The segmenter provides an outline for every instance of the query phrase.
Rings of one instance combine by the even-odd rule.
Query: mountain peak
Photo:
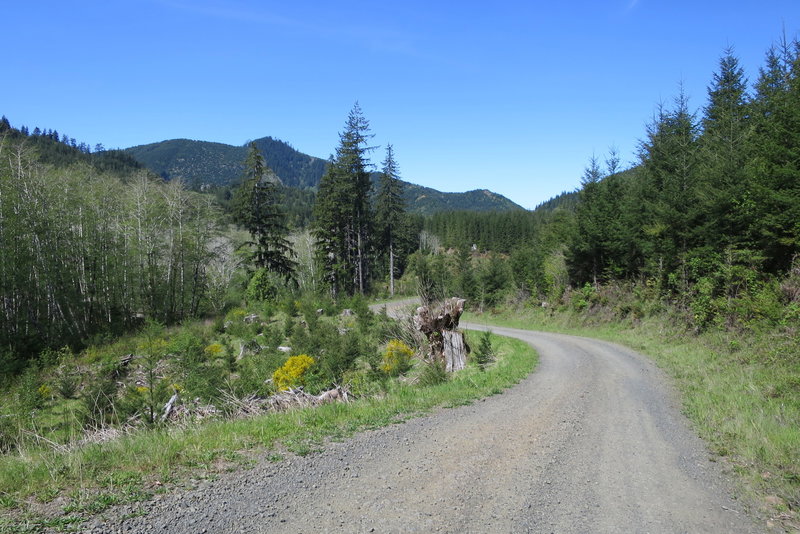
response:
[[[213,142],[184,139],[174,139],[129,148],[124,151],[155,173],[167,180],[181,178],[191,187],[198,188],[206,184],[225,186],[239,182],[243,172],[243,163],[247,154],[247,145],[236,146]],[[284,141],[267,136],[253,141],[281,183],[289,187],[304,189],[316,189],[327,167],[327,161],[300,152]],[[462,210],[487,211],[502,211],[522,208],[505,197],[485,189],[480,189],[463,193],[447,193],[405,182],[404,187],[409,212],[427,214],[439,211]]]

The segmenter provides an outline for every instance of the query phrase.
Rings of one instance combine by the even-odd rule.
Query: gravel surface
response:
[[[492,327],[494,333],[520,338],[532,344],[541,355],[537,371],[505,393],[465,406],[358,435],[345,442],[329,444],[324,452],[274,463],[262,460],[254,468],[229,474],[194,489],[177,491],[154,501],[116,508],[86,526],[89,532],[254,533],[397,532],[510,532],[604,533],[759,532],[765,529],[745,513],[745,506],[731,498],[729,484],[699,438],[694,435],[662,373],[644,357],[613,344],[590,339]],[[126,515],[143,512],[147,515],[121,520]]]

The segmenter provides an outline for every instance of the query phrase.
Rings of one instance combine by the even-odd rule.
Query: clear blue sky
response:
[[[281,139],[303,152],[325,158],[333,152],[348,112],[357,100],[371,124],[375,145],[393,144],[403,179],[449,192],[488,187],[529,208],[565,190],[577,189],[583,169],[594,152],[602,160],[611,144],[619,148],[624,162],[634,162],[637,144],[658,101],[671,102],[682,82],[694,108],[705,105],[706,90],[725,46],[733,45],[751,81],[756,78],[767,48],[784,33],[794,39],[800,29],[800,1],[645,0],[444,2],[333,2],[230,0],[8,1],[3,9],[4,48],[0,108],[14,126],[54,128],[83,142],[121,148],[179,137],[237,144],[268,135]],[[376,165],[383,159],[383,147],[372,154]]]

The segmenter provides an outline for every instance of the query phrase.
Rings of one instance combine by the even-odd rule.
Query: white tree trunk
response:
[[[390,296],[394,298],[394,260],[393,247],[390,242],[389,249],[389,260],[390,282]]]

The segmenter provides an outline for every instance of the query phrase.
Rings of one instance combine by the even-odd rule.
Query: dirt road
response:
[[[609,343],[561,335],[494,328],[495,333],[521,338],[539,350],[541,361],[537,371],[509,391],[473,404],[359,435],[346,442],[329,445],[323,453],[273,464],[266,462],[251,470],[230,475],[203,488],[172,495],[146,506],[149,515],[94,525],[92,532],[247,533],[398,532],[517,532],[598,533],[758,532],[764,529],[746,515],[742,504],[729,498],[727,481],[690,428],[661,372],[642,356]]]

